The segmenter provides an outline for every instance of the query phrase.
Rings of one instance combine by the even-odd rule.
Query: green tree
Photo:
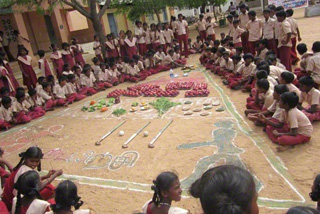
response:
[[[105,12],[109,7],[111,3],[111,0],[106,0],[104,5],[102,6],[99,5],[100,1],[96,0],[0,0],[0,9],[8,9],[12,7],[13,11],[15,6],[23,6],[29,9],[35,9],[40,13],[45,11],[52,11],[52,9],[58,5],[62,6],[67,5],[76,10],[92,22],[95,33],[99,38],[101,44],[104,44],[106,40],[104,33],[102,24],[101,19]],[[105,56],[106,51],[104,45],[102,45],[102,51]],[[47,4],[45,3],[49,3],[49,6],[46,8],[42,7]]]

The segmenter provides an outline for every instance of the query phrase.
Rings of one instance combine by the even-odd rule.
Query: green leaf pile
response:
[[[102,99],[97,102],[93,105],[90,105],[90,104],[86,106],[84,106],[80,109],[84,112],[95,112],[96,110],[100,110],[104,107],[108,107],[112,106],[115,102],[115,99],[113,98],[109,98],[108,100],[104,99]]]
[[[158,109],[159,117],[162,115],[171,108],[178,105],[182,105],[181,104],[180,102],[176,103],[178,102],[172,102],[167,98],[163,97],[158,99],[154,102],[151,102],[150,105],[154,107],[157,111]]]
[[[115,110],[111,113],[114,115],[118,117],[126,113],[126,111],[127,110],[120,108]]]

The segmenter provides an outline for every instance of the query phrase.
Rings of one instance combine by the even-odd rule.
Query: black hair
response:
[[[241,60],[241,56],[237,55],[233,55],[231,58],[232,58],[232,60],[242,61]]]
[[[63,70],[66,71],[67,71],[67,70],[69,66],[68,62],[67,64],[66,62],[63,66]]]
[[[267,49],[268,47],[268,40],[266,39],[262,39],[258,42],[262,44],[266,47]]]
[[[85,64],[83,67],[83,72],[84,74],[91,69],[91,68],[90,64]]]
[[[214,47],[212,47],[211,50],[212,53],[217,53],[218,49]]]
[[[229,14],[227,17],[227,19],[233,19],[233,15]]]
[[[69,81],[70,81],[75,78],[75,75],[73,74],[69,74],[67,77]]]
[[[299,43],[297,46],[297,50],[300,55],[301,55],[307,52],[308,48],[307,50],[307,45],[304,43]]]
[[[243,47],[236,47],[236,51],[237,51],[241,53],[243,52]]]
[[[12,101],[10,97],[6,96],[4,96],[1,101],[1,104],[4,105],[10,104]]]
[[[174,49],[174,51],[176,51],[180,50],[180,47],[179,46],[175,46]]]
[[[62,45],[62,49],[64,49],[64,48],[69,46],[69,44],[65,42],[63,42]]]
[[[40,188],[40,178],[39,173],[33,170],[31,170],[24,173],[20,176],[19,177],[17,181],[14,185],[14,189],[18,190],[17,191],[17,200],[14,214],[19,214],[21,213],[22,201],[22,197],[21,197],[23,194],[23,198],[31,198],[29,199],[36,198],[41,199],[40,192],[39,194]]]
[[[295,206],[297,207],[293,207],[289,209],[286,213],[287,214],[320,214],[320,212],[319,211],[315,209],[310,207],[300,206]]]
[[[280,11],[284,11],[284,7],[283,6],[279,6],[275,8],[275,11],[278,11],[276,12]]]
[[[17,93],[19,91],[25,92],[25,89],[23,87],[20,87],[16,88]]]
[[[287,104],[289,107],[289,109],[295,108],[298,105],[299,101],[299,96],[294,92],[286,92],[281,95],[281,102],[282,100],[283,104]]]
[[[320,41],[317,41],[313,43],[312,50],[314,52],[320,52]]]
[[[248,15],[251,16],[256,16],[256,12],[252,10],[248,12]]]
[[[270,6],[269,4],[267,8],[269,8],[271,10],[276,10],[276,6],[274,4],[270,4]]]
[[[57,45],[53,43],[49,46],[53,49],[53,47],[55,47]]]
[[[38,82],[40,84],[44,81],[45,81],[46,78],[44,76],[40,76],[40,78],[39,76],[37,80]]]
[[[34,89],[30,89],[28,92],[29,95],[32,96],[37,94],[37,91]]]
[[[301,77],[299,80],[299,84],[301,85],[310,86],[312,87],[314,85],[314,81],[312,77],[308,76],[303,76],[305,77]]]
[[[174,50],[172,49],[171,48],[168,52],[168,54],[173,53],[174,53]]]
[[[24,50],[26,52],[27,56],[29,51],[24,47],[19,47],[18,52],[18,56],[22,55],[21,54],[21,51]]]
[[[26,159],[31,158],[37,158],[41,159],[43,158],[43,154],[41,149],[40,148],[36,146],[31,146],[33,147],[29,147],[25,152],[21,152],[19,155],[20,159],[21,158],[18,164],[14,167],[13,171],[18,170],[24,163]],[[41,171],[41,162],[40,162],[37,168],[38,171]]]
[[[286,11],[287,17],[291,17],[294,13],[295,12],[291,9],[287,9]]]
[[[279,84],[275,86],[274,87],[274,91],[278,94],[280,95],[284,93],[289,92],[289,91],[288,87],[284,84]]]
[[[233,19],[233,24],[239,24],[241,22],[237,19],[235,19],[234,21]]]
[[[284,17],[285,18],[287,16],[285,11],[281,10],[282,11],[278,11],[276,14],[277,17]]]
[[[222,54],[222,55],[226,55],[229,56],[229,52],[228,51],[224,51]]]
[[[65,211],[71,210],[72,206],[73,207],[77,210],[83,205],[83,201],[80,201],[81,197],[78,196],[78,192],[77,187],[73,182],[69,180],[65,180],[65,181],[60,182],[55,191],[55,200],[56,204],[52,205],[51,206],[51,210],[52,209],[54,213],[56,213],[62,210]]]
[[[213,213],[216,214],[223,214],[227,213],[238,214],[249,213],[249,212],[253,198],[256,196],[255,183],[252,175],[247,171],[239,167],[231,165],[224,165],[209,169],[197,180],[192,184],[189,190],[191,195],[196,198],[200,198],[201,205],[204,213],[209,214]]]
[[[243,3],[239,5],[239,8],[247,8],[245,4]]]
[[[244,54],[243,58],[244,60],[249,59],[251,58],[253,61],[254,57],[251,53],[247,53],[245,54]]]
[[[75,70],[79,69],[81,68],[77,65],[76,65],[72,67],[72,71],[77,71]]]
[[[23,98],[25,97],[25,92],[23,91],[17,91],[15,96],[18,101]]]
[[[94,35],[94,39],[98,38],[98,36],[96,35]]]
[[[59,84],[60,83],[67,80],[67,77],[65,75],[61,75],[58,79]]]
[[[224,54],[222,53],[226,51],[227,50],[223,47],[219,47],[218,50],[219,53]]]
[[[175,181],[179,178],[178,177],[175,173],[171,172],[164,172],[157,176],[157,178],[153,182],[154,185],[150,188],[154,191],[153,199],[152,197],[152,202],[157,206],[158,206],[160,202],[162,197],[161,194],[162,191],[168,191],[171,187],[174,181]]]
[[[55,79],[53,75],[48,75],[47,77],[47,81],[50,82],[54,81],[54,79]]]
[[[272,62],[276,61],[277,59],[276,55],[272,54],[268,55],[267,54],[266,60],[271,66]]]
[[[220,41],[219,40],[215,40],[214,42],[214,46],[215,45],[219,46],[220,45]]]
[[[44,82],[41,84],[43,89],[48,88],[46,87],[50,86],[50,83],[48,82]]]
[[[256,76],[258,80],[263,79],[267,79],[268,75],[267,71],[263,70],[259,70],[256,74]]]
[[[45,51],[43,50],[38,50],[37,55],[38,53],[39,57],[44,57],[45,55]]]
[[[269,8],[265,8],[263,11],[263,13],[270,13],[271,11],[271,9]]]
[[[288,84],[292,83],[294,80],[294,74],[290,72],[286,71],[281,73],[281,78]]]
[[[262,60],[262,58],[258,57],[254,57],[254,60],[253,60],[256,65],[257,65],[258,61]]]
[[[0,94],[3,95],[6,93],[9,93],[10,92],[9,88],[5,87],[1,87],[0,90]]]
[[[261,79],[257,81],[257,86],[262,89],[267,90],[265,91],[269,90],[270,85],[268,80],[266,79]]]
[[[96,63],[100,60],[96,57],[93,57],[92,60],[93,63]]]
[[[128,62],[130,64],[135,62],[135,60],[133,59],[129,59]]]
[[[74,46],[76,44],[76,40],[78,40],[74,37],[72,39],[71,37],[71,42]]]
[[[313,189],[311,193],[309,195],[313,202],[314,201],[318,201],[320,198],[320,174],[318,174],[315,179],[313,183]]]

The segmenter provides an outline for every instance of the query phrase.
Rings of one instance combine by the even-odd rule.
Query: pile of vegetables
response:
[[[106,99],[102,99],[97,102],[95,101],[91,101],[89,105],[90,106],[83,106],[81,110],[85,112],[95,112],[96,110],[100,110],[100,112],[104,112],[108,110],[108,107],[112,106],[115,102],[115,98],[111,98],[107,100]]]
[[[159,117],[169,110],[171,108],[178,105],[182,105],[180,104],[182,103],[172,102],[167,98],[162,97],[162,98],[157,99],[155,102],[151,102],[150,105],[154,107],[157,111],[158,109]]]
[[[114,115],[118,117],[126,113],[126,110],[121,108],[119,108],[115,110],[111,113]]]

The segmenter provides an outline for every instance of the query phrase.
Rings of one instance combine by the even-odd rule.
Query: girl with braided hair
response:
[[[41,160],[43,156],[42,150],[39,147],[33,146],[28,148],[26,152],[23,152],[19,154],[21,158],[17,166],[13,170],[13,171],[9,177],[6,181],[3,192],[2,200],[6,205],[9,211],[11,211],[13,198],[17,195],[17,191],[14,189],[14,185],[18,180],[21,175],[28,171],[37,171],[35,172],[41,171]],[[46,200],[51,199],[54,194],[55,187],[50,184],[54,179],[63,174],[62,170],[50,170],[47,175],[45,175],[40,178],[41,182],[39,188],[40,194],[42,199]]]
[[[13,199],[12,214],[27,214],[32,213],[43,214],[47,211],[50,211],[49,203],[47,201],[41,200],[40,191],[39,193],[40,187],[40,177],[38,172],[31,170],[33,171],[28,171],[22,174],[14,185],[14,188],[18,191],[17,195],[18,196]]]
[[[180,186],[180,182],[178,177],[175,173],[171,172],[163,172],[153,181],[154,185],[150,188],[154,191],[154,194],[152,200],[145,205],[143,209],[144,209],[144,213],[149,214],[165,214],[172,213],[168,211],[170,210],[172,201],[180,201],[181,199],[181,195],[182,191]]]
[[[253,177],[249,172],[239,167],[231,165],[224,165],[209,169],[197,180],[192,184],[189,191],[192,196],[200,199],[201,204],[204,214],[259,214],[259,209],[257,203],[258,195]]]
[[[52,205],[51,206],[52,211],[51,212],[47,212],[44,214],[90,214],[90,210],[78,209],[82,206],[83,202],[83,201],[79,200],[81,199],[78,195],[77,191],[77,187],[73,182],[69,180],[64,180],[66,181],[63,181],[57,186],[55,194],[55,200],[56,204]],[[72,207],[74,207],[75,211],[72,211]]]

